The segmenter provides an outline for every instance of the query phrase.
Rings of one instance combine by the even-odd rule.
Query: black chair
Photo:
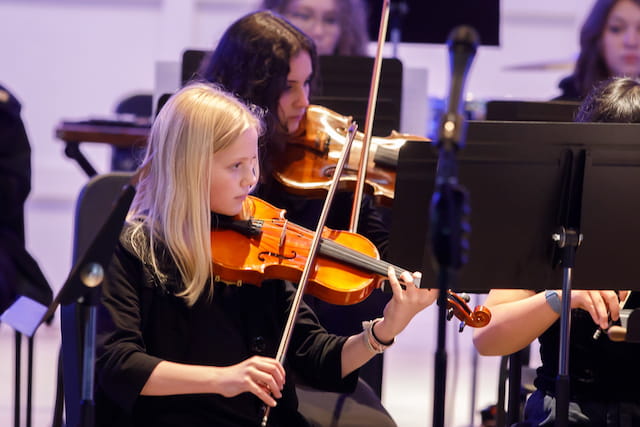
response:
[[[111,210],[113,204],[121,192],[123,187],[130,179],[132,174],[125,172],[113,172],[105,175],[96,175],[83,188],[76,202],[73,244],[72,265],[81,258],[92,242]],[[62,345],[61,351],[64,400],[67,427],[80,426],[81,379],[82,365],[83,334],[82,327],[84,323],[83,313],[80,309],[79,304],[61,305],[61,323]],[[54,425],[60,425],[60,414],[54,421]]]
[[[496,426],[516,426],[523,421],[523,411],[527,396],[535,390],[533,383],[535,378],[535,368],[529,367],[530,351],[530,345],[523,349],[512,354],[502,357],[499,371],[498,392],[498,401],[496,404]]]

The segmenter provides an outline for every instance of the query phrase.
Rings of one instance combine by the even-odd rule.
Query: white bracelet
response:
[[[370,332],[369,334],[366,329],[364,329],[363,338],[366,347],[373,353],[381,353],[385,350],[380,351],[380,350],[373,347],[370,336]],[[363,322],[363,328],[365,328],[364,323],[366,322]]]
[[[377,354],[382,353],[391,345],[395,342],[395,338],[388,344],[380,342],[373,332],[374,325],[383,319],[379,318],[374,320],[366,321],[362,321],[363,332],[364,330],[363,338],[368,349],[372,352]]]

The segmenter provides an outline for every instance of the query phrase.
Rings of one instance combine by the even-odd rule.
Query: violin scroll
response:
[[[491,316],[489,309],[483,306],[478,306],[472,311],[467,304],[469,301],[469,296],[465,294],[462,296],[448,290],[447,301],[447,320],[451,320],[454,315],[461,321],[459,329],[460,333],[466,325],[476,328],[485,326],[489,323]]]

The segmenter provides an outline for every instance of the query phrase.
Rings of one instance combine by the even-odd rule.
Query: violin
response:
[[[351,117],[341,115],[322,106],[310,105],[301,123],[299,132],[289,137],[286,150],[277,158],[274,170],[274,177],[292,193],[315,197],[323,197],[331,183],[337,162],[347,138],[347,131],[352,121]],[[399,150],[407,140],[431,141],[427,138],[395,132],[386,137],[371,137],[365,183],[367,193],[372,194],[376,202],[387,205],[393,201],[396,177],[396,169]],[[362,151],[364,136],[363,132],[357,132],[344,170],[339,180],[338,190],[354,190],[358,177],[358,164]]]
[[[247,283],[258,285],[265,279],[276,278],[297,282],[300,278],[306,261],[313,232],[289,221],[285,217],[286,210],[279,209],[260,199],[251,196],[247,199],[249,218],[245,220],[234,218],[225,223],[218,224],[211,232],[213,271],[215,280],[240,285]],[[390,263],[380,260],[376,246],[363,236],[355,233],[335,230],[324,227],[315,266],[309,277],[306,291],[327,302],[339,305],[355,304],[365,299],[376,287],[390,292],[390,287],[382,287]],[[449,291],[448,306],[450,313],[471,327],[481,327],[486,325],[491,317],[489,310],[481,306],[472,311],[461,297]],[[398,277],[407,270],[394,266]]]

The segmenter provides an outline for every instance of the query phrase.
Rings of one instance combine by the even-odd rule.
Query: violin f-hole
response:
[[[258,259],[262,262],[266,261],[266,256],[268,256],[280,259],[289,260],[294,259],[298,256],[297,255],[296,251],[291,251],[291,254],[287,256],[287,255],[275,253],[270,251],[263,251],[258,254]]]

